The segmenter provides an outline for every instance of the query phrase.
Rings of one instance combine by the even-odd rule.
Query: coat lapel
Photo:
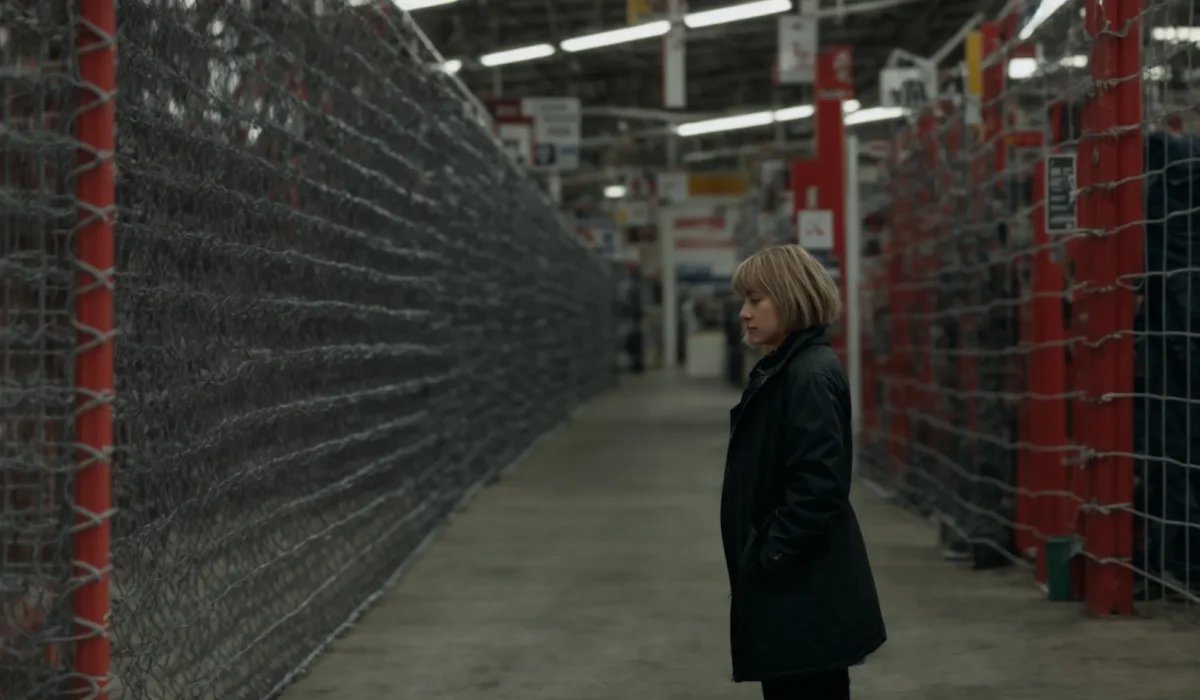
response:
[[[780,347],[760,360],[752,371],[749,384],[740,401],[731,411],[730,441],[732,441],[741,418],[749,407],[753,398],[788,362],[797,353],[814,344],[828,343],[825,327],[817,326],[801,332],[791,334]]]

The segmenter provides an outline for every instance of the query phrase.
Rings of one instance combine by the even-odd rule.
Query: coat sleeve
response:
[[[824,532],[833,518],[849,507],[851,469],[844,438],[848,398],[843,387],[832,377],[816,374],[793,387],[786,418],[785,459],[783,466],[784,499],[765,523],[765,535],[761,551],[761,565],[769,571],[803,559],[805,549]]]

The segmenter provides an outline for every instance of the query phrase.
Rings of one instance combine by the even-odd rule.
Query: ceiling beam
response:
[[[664,110],[635,107],[609,106],[584,106],[582,112],[585,117],[608,117],[622,119],[642,121],[654,121],[666,123],[683,123],[711,118],[712,114],[699,112],[673,112]]]

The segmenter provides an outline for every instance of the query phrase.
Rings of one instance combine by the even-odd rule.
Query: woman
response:
[[[835,321],[840,309],[838,288],[822,266],[797,244],[765,249],[744,261],[735,272],[732,286],[744,302],[740,313],[747,342],[770,352],[756,365],[741,401],[733,410],[721,506],[721,531],[732,590],[731,635],[734,681],[762,681],[764,698],[786,700],[849,699],[849,667],[860,663],[886,641],[886,634],[863,537],[849,500],[852,454],[850,396],[844,371],[829,343],[826,327]]]

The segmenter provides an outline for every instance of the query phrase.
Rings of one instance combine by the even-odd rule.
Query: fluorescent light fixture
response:
[[[691,13],[684,16],[684,23],[691,28],[707,27],[788,12],[793,6],[792,0],[758,0],[714,9]],[[637,25],[575,37],[562,41],[560,45],[563,51],[576,52],[628,43],[663,36],[669,32],[670,22],[664,19]]]
[[[901,118],[908,115],[908,110],[901,107],[887,107],[877,106],[858,110],[846,117],[845,122],[846,126],[851,126],[875,122]]]
[[[619,199],[625,196],[627,189],[624,185],[610,185],[605,187],[604,192],[604,197],[611,199]]]
[[[560,46],[564,51],[575,52],[616,45],[635,41],[664,36],[670,29],[670,22],[666,20],[661,20],[643,24],[581,36],[563,41]]]
[[[680,124],[674,129],[680,137],[688,137],[734,130],[765,126],[775,122],[774,114],[769,111],[765,111]],[[811,115],[811,106],[808,111]]]
[[[458,0],[391,0],[399,9],[411,11],[452,4],[458,2]]]
[[[815,113],[815,109],[810,105],[801,105],[777,110],[773,114],[772,123],[792,121],[809,118]]]
[[[1196,43],[1200,43],[1200,27],[1188,26],[1176,26],[1172,27],[1154,27],[1151,32],[1152,40],[1170,43],[1183,43],[1187,42]]]
[[[1067,4],[1067,0],[1042,0],[1030,19],[1019,33],[1020,40],[1028,40],[1038,28],[1056,12],[1062,7]]]
[[[816,113],[813,105],[798,105],[771,111],[766,111],[737,115],[681,124],[674,129],[680,137],[687,137],[764,126],[779,122],[784,122],[810,118]],[[849,100],[843,103],[843,114],[859,113],[861,106],[857,100]]]
[[[485,66],[492,67],[543,58],[551,56],[556,53],[555,47],[549,44],[539,44],[482,55],[479,59],[480,63]]]
[[[441,67],[444,72],[450,75],[455,75],[460,71],[463,65],[462,61],[458,59],[451,59],[444,62]]]
[[[1037,59],[1030,57],[1021,57],[1012,59],[1008,62],[1007,73],[1008,78],[1016,80],[1027,79],[1036,73],[1039,65]]]
[[[792,0],[759,0],[754,2],[748,2],[716,9],[689,13],[684,18],[685,25],[691,28],[705,27],[789,12],[792,8]]]
[[[1007,74],[1009,79],[1016,80],[1021,80],[1029,78],[1036,74],[1043,63],[1032,57],[1021,57],[1011,59],[1008,63]],[[1059,66],[1067,68],[1083,68],[1088,66],[1088,56],[1080,54],[1063,57],[1056,62]]]

